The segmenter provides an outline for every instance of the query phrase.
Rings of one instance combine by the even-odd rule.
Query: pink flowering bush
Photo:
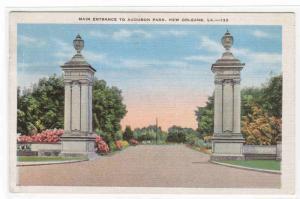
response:
[[[138,141],[134,139],[130,139],[129,142],[131,145],[135,145],[134,146],[139,144],[139,142]]]
[[[48,129],[48,130],[43,131],[40,133],[35,134],[30,136],[22,135],[17,138],[18,143],[19,142],[26,143],[38,142],[55,143],[60,141],[60,137],[64,132],[64,130],[62,129],[51,129],[53,130]]]
[[[98,152],[102,154],[108,153],[109,152],[109,148],[107,144],[102,138],[102,137],[97,135],[96,137],[96,141],[97,151]]]

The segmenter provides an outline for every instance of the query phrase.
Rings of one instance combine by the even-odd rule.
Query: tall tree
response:
[[[22,96],[19,88],[17,100],[18,102],[17,117],[18,125],[17,131],[22,134],[29,134],[41,132],[43,130],[48,129],[59,128],[63,128],[63,122],[64,100],[63,80],[62,77],[58,77],[54,75],[47,78],[43,78],[38,81],[38,83],[33,85],[32,90],[25,90]]]
[[[262,105],[263,109],[271,116],[273,116],[281,118],[282,116],[282,75],[278,75],[278,76],[271,77],[271,78],[267,83],[267,84],[263,86],[262,90],[263,96],[262,94],[262,99],[264,102]]]
[[[260,144],[266,144],[275,143],[276,141],[281,139],[281,128],[282,106],[282,75],[278,75],[270,78],[267,82],[260,87],[254,87],[246,88],[242,89],[241,94],[242,133],[245,135],[246,141],[249,144],[257,143]],[[206,106],[202,107],[197,107],[197,110],[195,112],[197,118],[198,126],[198,130],[202,135],[202,137],[213,134],[213,96],[208,98]],[[268,130],[257,130],[264,127]]]
[[[128,141],[133,138],[133,132],[130,126],[126,126],[123,136],[124,139]]]
[[[241,114],[242,116],[246,116],[250,114],[252,114],[252,107],[254,103],[257,104],[261,104],[262,100],[262,95],[261,88],[255,88],[251,87],[249,88],[245,88],[241,90]]]
[[[214,96],[209,96],[205,107],[197,107],[197,109],[195,112],[196,118],[198,125],[197,131],[200,133],[201,137],[214,134],[213,133],[213,116]]]
[[[123,104],[123,98],[121,94],[121,90],[116,87],[108,87],[105,81],[96,79],[94,82],[93,95],[93,120],[94,124],[93,128],[101,130],[108,133],[115,133],[121,130],[121,126],[120,124],[121,120],[127,113],[125,104]]]
[[[62,76],[58,77],[55,74],[47,78],[40,79],[37,84],[34,84],[31,89],[24,90],[22,93],[19,87],[17,94],[17,132],[23,134],[29,134],[41,132],[44,129],[63,128],[64,116],[64,85]],[[95,80],[93,91],[93,128],[101,130],[105,133],[112,133],[112,136],[120,130],[120,122],[126,113],[126,107],[123,103],[123,99],[121,95],[121,91],[115,87],[108,87],[105,81],[101,80]]]

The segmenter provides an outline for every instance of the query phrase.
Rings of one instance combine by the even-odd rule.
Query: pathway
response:
[[[64,164],[36,166],[30,166],[18,167],[20,178],[19,185],[44,185],[67,186],[116,186],[151,187],[188,187],[211,188],[239,187],[250,188],[280,188],[280,175],[232,168],[214,164],[208,162],[209,156],[191,149],[183,145],[140,145],[135,147],[130,147],[122,151],[111,156],[106,156],[92,161]]]

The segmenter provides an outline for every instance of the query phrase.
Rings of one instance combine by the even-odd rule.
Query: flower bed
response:
[[[17,141],[20,143],[35,143],[33,142],[42,143],[56,143],[60,141],[60,137],[64,132],[64,130],[62,129],[54,129],[52,130],[47,130],[40,132],[42,133],[35,134],[30,136],[22,135],[17,138]]]
[[[110,151],[108,146],[106,142],[102,139],[102,137],[97,135],[96,137],[96,141],[97,151],[98,152],[101,154],[105,154],[109,152]]]
[[[125,148],[129,146],[129,143],[125,140],[121,140],[122,148]]]
[[[116,141],[115,142],[115,143],[117,150],[123,150],[121,149],[125,148],[129,146],[129,143],[127,141],[123,140],[118,140]]]
[[[24,135],[19,136],[17,139],[19,145],[30,144],[30,146],[34,144],[38,144],[35,148],[42,148],[38,145],[44,144],[59,144],[61,135],[65,132],[61,129],[54,129],[52,130],[46,130],[40,133],[33,135],[28,136]],[[129,146],[128,142],[124,140],[118,140],[114,142],[114,140],[112,143],[115,147],[110,148],[109,146],[104,140],[101,136],[97,135],[95,140],[96,144],[97,152],[101,154],[106,154],[110,152],[113,152],[115,149],[120,150]],[[130,141],[130,145],[137,145],[138,141],[131,139]],[[47,145],[47,149],[49,148]]]
[[[139,144],[139,142],[138,141],[134,139],[130,139],[129,141],[130,145],[134,145],[134,146]]]

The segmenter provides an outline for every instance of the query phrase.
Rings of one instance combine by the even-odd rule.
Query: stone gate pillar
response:
[[[61,138],[62,146],[62,150],[61,155],[68,156],[85,156],[91,159],[96,157],[95,148],[95,138],[92,132],[92,88],[95,70],[84,58],[81,53],[84,46],[84,40],[81,39],[80,35],[77,35],[73,42],[74,47],[77,52],[72,58],[72,59],[61,66],[64,73],[65,94],[64,127],[64,133]]]
[[[233,44],[233,36],[227,31],[222,38],[222,44],[225,50],[221,58],[216,61],[216,63],[212,64],[212,71],[215,75],[214,105],[214,132],[212,140],[212,153],[211,160],[227,160],[244,159],[243,152],[243,147],[244,139],[240,131],[241,104],[240,89],[240,72],[243,68],[245,64],[240,62],[240,60],[236,59],[230,51]]]

